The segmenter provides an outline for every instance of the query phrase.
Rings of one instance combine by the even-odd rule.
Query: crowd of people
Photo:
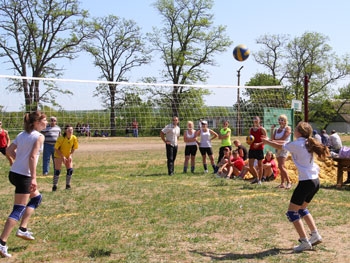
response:
[[[237,179],[244,179],[248,172],[253,176],[251,183],[260,185],[264,182],[275,180],[280,173],[281,181],[277,188],[290,189],[292,185],[285,166],[286,157],[290,154],[298,170],[298,183],[293,192],[286,215],[289,221],[292,222],[299,236],[299,245],[294,247],[295,253],[310,249],[323,241],[308,207],[320,187],[319,176],[319,167],[314,161],[313,153],[317,154],[319,158],[324,159],[332,153],[338,153],[342,147],[342,141],[334,129],[329,136],[324,129],[320,135],[307,122],[299,122],[294,131],[295,140],[291,141],[291,129],[288,125],[287,115],[280,115],[278,119],[279,127],[271,126],[271,135],[269,139],[266,130],[261,124],[258,116],[253,117],[249,133],[254,139],[249,145],[249,150],[238,140],[231,141],[231,131],[228,120],[224,120],[218,133],[208,127],[208,122],[204,120],[199,121],[199,130],[195,130],[193,121],[187,121],[187,128],[184,133],[185,151],[185,158],[183,166],[183,173],[187,173],[189,167],[192,174],[196,169],[195,159],[198,148],[201,155],[204,174],[208,172],[208,158],[214,174],[221,178]],[[51,158],[53,162],[53,181],[52,192],[57,191],[62,165],[66,167],[66,174],[65,189],[70,191],[73,172],[73,154],[78,148],[78,140],[74,133],[73,125],[66,124],[62,133],[55,116],[50,117],[49,125],[43,112],[37,111],[30,113],[26,113],[24,119],[24,130],[11,142],[8,131],[3,128],[0,120],[0,152],[8,159],[10,166],[9,179],[11,184],[15,186],[15,192],[13,209],[7,219],[0,237],[0,257],[12,257],[8,252],[7,241],[14,227],[19,221],[19,227],[16,233],[17,237],[27,240],[34,240],[33,233],[28,230],[28,224],[31,216],[41,203],[42,195],[38,190],[37,179],[37,165],[40,154],[43,150],[43,156],[42,175],[49,175]],[[172,122],[164,127],[160,132],[160,136],[166,146],[166,151],[168,175],[172,176],[175,172],[175,162],[178,151],[178,143],[180,136],[179,117],[173,117]],[[220,143],[217,162],[215,160],[212,141],[218,138]],[[304,219],[311,233],[309,239],[301,219]],[[275,148],[275,153],[271,151],[264,152],[265,144]],[[85,124],[85,135],[91,131]],[[134,128],[138,128],[139,124],[135,123]],[[138,137],[137,130],[133,136]],[[345,183],[350,183],[349,177]]]
[[[186,174],[190,159],[191,173],[195,172],[195,158],[198,147],[202,157],[204,173],[208,173],[207,155],[214,173],[223,178],[238,178],[243,179],[248,172],[254,177],[251,183],[260,185],[265,181],[275,180],[280,171],[281,182],[277,188],[291,189],[292,185],[285,166],[286,158],[290,153],[298,171],[298,183],[293,192],[286,214],[287,218],[294,226],[299,236],[299,244],[293,248],[294,252],[300,252],[312,249],[312,247],[322,242],[322,238],[318,231],[316,224],[308,208],[310,203],[320,188],[319,173],[320,168],[314,160],[314,152],[321,160],[330,156],[330,151],[338,153],[342,146],[340,138],[334,130],[327,140],[325,140],[326,134],[323,130],[321,138],[308,122],[299,122],[294,131],[295,141],[290,140],[292,131],[288,124],[287,115],[280,115],[278,119],[279,127],[271,126],[271,138],[268,138],[266,130],[261,124],[258,116],[253,117],[253,124],[248,133],[254,140],[250,143],[248,152],[238,139],[233,142],[237,149],[232,150],[231,137],[231,131],[228,120],[223,121],[223,126],[218,133],[210,129],[206,120],[200,120],[199,129],[195,132],[193,122],[189,121],[184,135],[185,149],[185,158],[183,172]],[[174,117],[173,122],[160,131],[160,136],[166,145],[166,151],[168,170],[168,175],[174,175],[174,164],[178,150],[178,143],[180,132],[178,117]],[[214,155],[211,141],[217,138],[221,140],[217,164],[214,160]],[[264,156],[264,144],[275,148],[275,154],[268,150]],[[311,233],[308,238],[302,219],[304,219]],[[276,156],[278,164],[274,161]]]

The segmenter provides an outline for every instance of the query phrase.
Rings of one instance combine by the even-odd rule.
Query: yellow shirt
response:
[[[60,150],[63,155],[67,158],[68,158],[71,153],[72,149],[78,149],[78,141],[76,136],[74,135],[72,135],[69,139],[66,137],[60,136],[57,140],[55,144],[55,149]],[[57,155],[56,151],[53,157],[57,158],[61,158],[61,156]]]

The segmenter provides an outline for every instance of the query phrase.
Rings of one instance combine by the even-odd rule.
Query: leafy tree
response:
[[[179,85],[193,84],[197,82],[205,82],[208,77],[208,73],[205,69],[206,66],[212,66],[216,64],[213,58],[215,54],[223,52],[233,43],[225,34],[226,27],[222,26],[213,26],[213,16],[210,12],[213,4],[213,0],[159,0],[154,3],[155,7],[159,12],[163,19],[163,28],[154,28],[153,33],[148,35],[150,40],[153,45],[155,50],[160,52],[164,67],[162,74],[163,81],[171,81],[173,85],[171,93],[168,97],[169,105],[173,116],[180,116],[180,106],[189,87]]]
[[[262,51],[258,52],[255,59],[258,63],[266,67],[273,76],[278,80],[295,99],[304,101],[304,76],[308,74],[309,80],[309,89],[308,100],[321,94],[324,99],[329,98],[332,86],[336,81],[349,75],[350,71],[349,56],[338,57],[332,50],[328,43],[328,37],[316,32],[305,32],[302,36],[291,39],[285,35],[266,35],[258,39],[257,43],[263,46]]]
[[[23,92],[25,101],[26,110],[36,110],[41,102],[54,102],[55,97],[55,93],[72,93],[69,91],[60,89],[51,82],[46,83],[47,87],[46,91],[41,94],[39,89],[40,79],[30,79],[27,77],[58,77],[62,74],[63,68],[60,68],[54,63],[60,59],[72,59],[76,57],[78,51],[80,51],[80,45],[87,37],[85,30],[86,24],[85,20],[88,15],[87,11],[79,9],[77,0],[0,0],[0,57],[4,58],[16,75],[23,77],[21,81],[14,82],[10,89],[19,92]]]
[[[83,47],[93,57],[95,66],[99,68],[102,74],[100,78],[111,83],[99,85],[96,90],[96,96],[102,96],[103,102],[110,110],[111,135],[115,137],[116,133],[115,119],[116,115],[115,111],[117,104],[116,100],[124,98],[122,93],[118,98],[118,84],[114,82],[128,81],[126,74],[133,69],[149,62],[150,58],[149,53],[146,49],[144,41],[141,34],[141,30],[134,21],[121,18],[112,15],[95,19],[90,31],[94,31],[92,40]]]

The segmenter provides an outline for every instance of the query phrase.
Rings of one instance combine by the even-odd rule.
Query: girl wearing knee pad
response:
[[[20,222],[20,226],[16,233],[16,236],[28,240],[34,240],[33,234],[26,229],[30,218],[36,208],[40,205],[42,197],[37,188],[36,174],[36,168],[40,153],[43,148],[44,136],[39,132],[47,126],[46,115],[39,111],[30,113],[26,113],[24,119],[24,131],[20,133],[7,149],[6,153],[15,160],[10,170],[9,177],[10,182],[15,186],[15,197],[13,209],[6,222],[3,231],[0,236],[0,255],[3,257],[11,257],[7,250],[8,250],[6,243],[11,232],[16,225],[19,220]]]
[[[58,138],[55,144],[55,155],[54,153],[55,161],[55,168],[53,180],[53,184],[52,191],[56,191],[60,173],[61,171],[62,164],[64,164],[67,170],[66,177],[66,189],[71,189],[70,183],[73,172],[73,161],[72,157],[75,150],[78,149],[78,142],[77,138],[73,133],[73,127],[68,124],[65,128],[63,135]]]
[[[322,159],[329,155],[329,151],[327,147],[316,140],[312,137],[313,128],[306,122],[299,122],[294,131],[295,141],[286,143],[279,141],[272,141],[265,137],[263,140],[265,144],[267,144],[277,149],[281,149],[289,151],[292,155],[292,158],[298,170],[298,177],[299,181],[297,186],[294,191],[286,214],[289,221],[292,222],[299,236],[300,245],[293,247],[294,252],[301,252],[305,250],[310,250],[314,246],[322,242],[322,238],[318,231],[314,220],[307,207],[319,189],[320,185],[319,180],[319,166],[314,161],[314,157],[313,153],[315,153]],[[301,219],[304,219],[311,233],[308,239],[303,223]]]

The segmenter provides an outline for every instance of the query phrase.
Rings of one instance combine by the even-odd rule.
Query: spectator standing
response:
[[[218,139],[222,140],[221,141],[221,145],[219,150],[219,154],[217,162],[218,163],[221,161],[224,155],[224,150],[226,147],[230,149],[230,151],[232,150],[231,141],[231,130],[229,127],[229,121],[225,120],[223,122],[223,126],[220,130],[218,134]]]
[[[198,149],[197,144],[197,139],[196,132],[194,129],[194,124],[192,121],[188,121],[187,124],[187,129],[184,133],[184,141],[186,145],[185,148],[185,158],[183,172],[187,174],[187,170],[189,162],[190,160],[191,169],[191,173],[194,173],[195,167],[195,161],[196,153]]]
[[[276,130],[274,125],[271,126],[271,139],[274,140],[288,142],[290,141],[291,131],[290,125],[289,127],[288,124],[288,120],[286,115],[282,114],[283,115],[280,115],[278,119],[279,126]],[[286,168],[285,165],[286,159],[288,155],[288,151],[287,151],[283,149],[276,149],[276,156],[278,163],[278,167],[280,171],[281,175],[281,182],[278,188],[283,188],[290,189],[292,186],[291,181]]]
[[[133,137],[138,137],[139,125],[136,119],[133,119],[132,124]]]
[[[180,136],[180,128],[178,125],[179,121],[177,116],[172,117],[172,123],[167,125],[161,130],[160,135],[161,139],[162,139],[166,146],[167,165],[168,171],[168,175],[170,176],[174,175],[174,164],[176,159],[178,148],[178,140]]]
[[[9,180],[15,187],[14,203],[12,212],[10,214],[7,219],[0,237],[0,255],[3,257],[11,257],[11,254],[8,253],[7,240],[13,229],[19,221],[21,221],[19,228],[16,233],[16,236],[25,240],[33,240],[35,239],[27,227],[31,216],[41,203],[42,196],[38,190],[36,169],[41,150],[43,150],[44,136],[39,132],[46,128],[47,123],[46,116],[39,111],[36,111],[31,113],[26,113],[24,119],[24,131],[19,133],[7,149],[7,153],[14,161],[9,173]]]
[[[327,147],[317,142],[312,136],[312,126],[306,122],[299,122],[294,131],[294,134],[296,139],[292,142],[281,144],[281,142],[271,141],[266,138],[262,139],[264,143],[278,149],[283,149],[287,150],[292,154],[292,158],[297,168],[299,181],[297,186],[294,191],[289,204],[288,210],[286,214],[289,221],[292,222],[299,236],[300,243],[293,248],[294,252],[301,252],[305,250],[311,250],[312,247],[322,242],[322,238],[317,229],[314,219],[308,209],[308,206],[320,188],[319,173],[320,168],[314,161],[314,152],[322,159],[324,159],[329,155],[329,151]],[[311,237],[308,239],[302,219],[304,219],[311,232]]]
[[[0,151],[8,160],[10,164],[11,167],[13,163],[13,158],[6,154],[6,150],[9,145],[10,145],[11,141],[9,136],[8,131],[2,128],[2,121],[0,121]]]
[[[62,164],[63,163],[66,168],[66,188],[67,190],[71,189],[71,184],[70,186],[71,179],[73,172],[73,154],[78,147],[78,142],[77,138],[73,133],[73,128],[71,125],[67,124],[64,131],[63,135],[58,138],[55,144],[55,155],[54,153],[55,161],[55,168],[53,180],[53,184],[52,191],[56,191]]]
[[[208,173],[208,168],[206,158],[207,154],[209,158],[214,171],[214,173],[216,173],[218,168],[215,164],[211,141],[219,136],[218,135],[218,134],[212,130],[208,128],[208,122],[204,120],[201,123],[201,129],[196,132],[197,137],[201,138],[199,143],[198,141],[200,151],[202,156],[202,161],[205,173]]]
[[[54,159],[54,154],[55,150],[54,147],[56,142],[58,138],[61,134],[61,130],[59,126],[57,124],[57,118],[53,115],[50,119],[50,124],[41,132],[43,133],[45,137],[44,144],[43,159],[43,163],[42,167],[43,173],[44,176],[48,175],[50,166],[50,159],[52,158],[54,170],[55,170]]]
[[[333,131],[332,129],[331,134],[329,137],[329,147],[331,151],[331,152],[338,153],[339,153],[340,150],[342,146],[342,142],[341,139],[338,134],[334,129]]]
[[[255,179],[252,182],[252,184],[256,183],[261,185],[261,181],[263,172],[262,165],[262,161],[264,158],[264,151],[263,153],[264,145],[262,140],[263,139],[261,138],[266,136],[266,130],[261,126],[260,122],[260,118],[258,116],[254,116],[256,117],[253,117],[253,125],[250,129],[250,135],[254,135],[254,141],[250,146],[248,154],[249,161],[248,162],[249,166],[249,170]],[[256,169],[254,165],[255,160],[259,161],[258,162],[258,172]]]
[[[328,146],[329,146],[329,135],[328,135],[326,130],[322,130],[321,133],[321,140],[323,145]]]

